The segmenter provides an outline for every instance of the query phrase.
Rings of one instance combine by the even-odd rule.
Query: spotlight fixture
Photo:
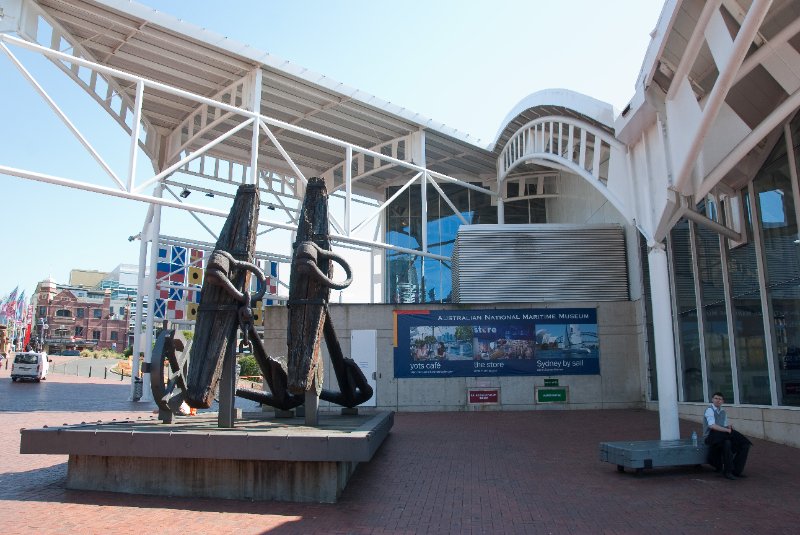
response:
[[[204,195],[207,197],[213,198],[215,196],[213,192],[208,192]]]
[[[268,210],[272,210],[273,211],[275,210],[275,206],[271,204],[270,204],[267,206]]]
[[[185,199],[186,198],[192,193],[189,190],[184,188],[182,192],[180,193],[180,197]]]

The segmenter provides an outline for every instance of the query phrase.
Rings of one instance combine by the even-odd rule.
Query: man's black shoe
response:
[[[724,473],[723,476],[724,477],[727,479],[731,480],[735,480],[737,479],[733,474],[729,473]]]
[[[748,477],[747,476],[743,474],[739,473],[740,474],[735,473],[733,474],[736,478],[740,479]]]

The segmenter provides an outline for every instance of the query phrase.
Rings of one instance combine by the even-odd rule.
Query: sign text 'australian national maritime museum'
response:
[[[599,341],[597,333],[597,311],[593,308],[570,308],[564,309],[458,310],[395,311],[396,331],[396,342],[394,350],[395,377],[402,378],[424,377],[428,378],[533,375],[588,375],[599,374]]]

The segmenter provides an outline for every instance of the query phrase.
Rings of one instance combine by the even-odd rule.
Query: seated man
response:
[[[712,395],[712,404],[705,410],[703,422],[703,434],[705,444],[710,445],[709,462],[719,470],[721,469],[724,477],[731,480],[744,477],[743,472],[746,463],[751,441],[737,431],[728,422],[727,415],[722,406],[725,397],[719,391]]]

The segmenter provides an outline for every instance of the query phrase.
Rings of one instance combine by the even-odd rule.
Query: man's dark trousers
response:
[[[747,437],[735,430],[729,433],[714,430],[710,430],[709,435],[704,442],[711,447],[710,458],[711,464],[719,468],[719,461],[721,461],[722,468],[725,474],[741,475],[745,467],[750,447],[752,443]]]

